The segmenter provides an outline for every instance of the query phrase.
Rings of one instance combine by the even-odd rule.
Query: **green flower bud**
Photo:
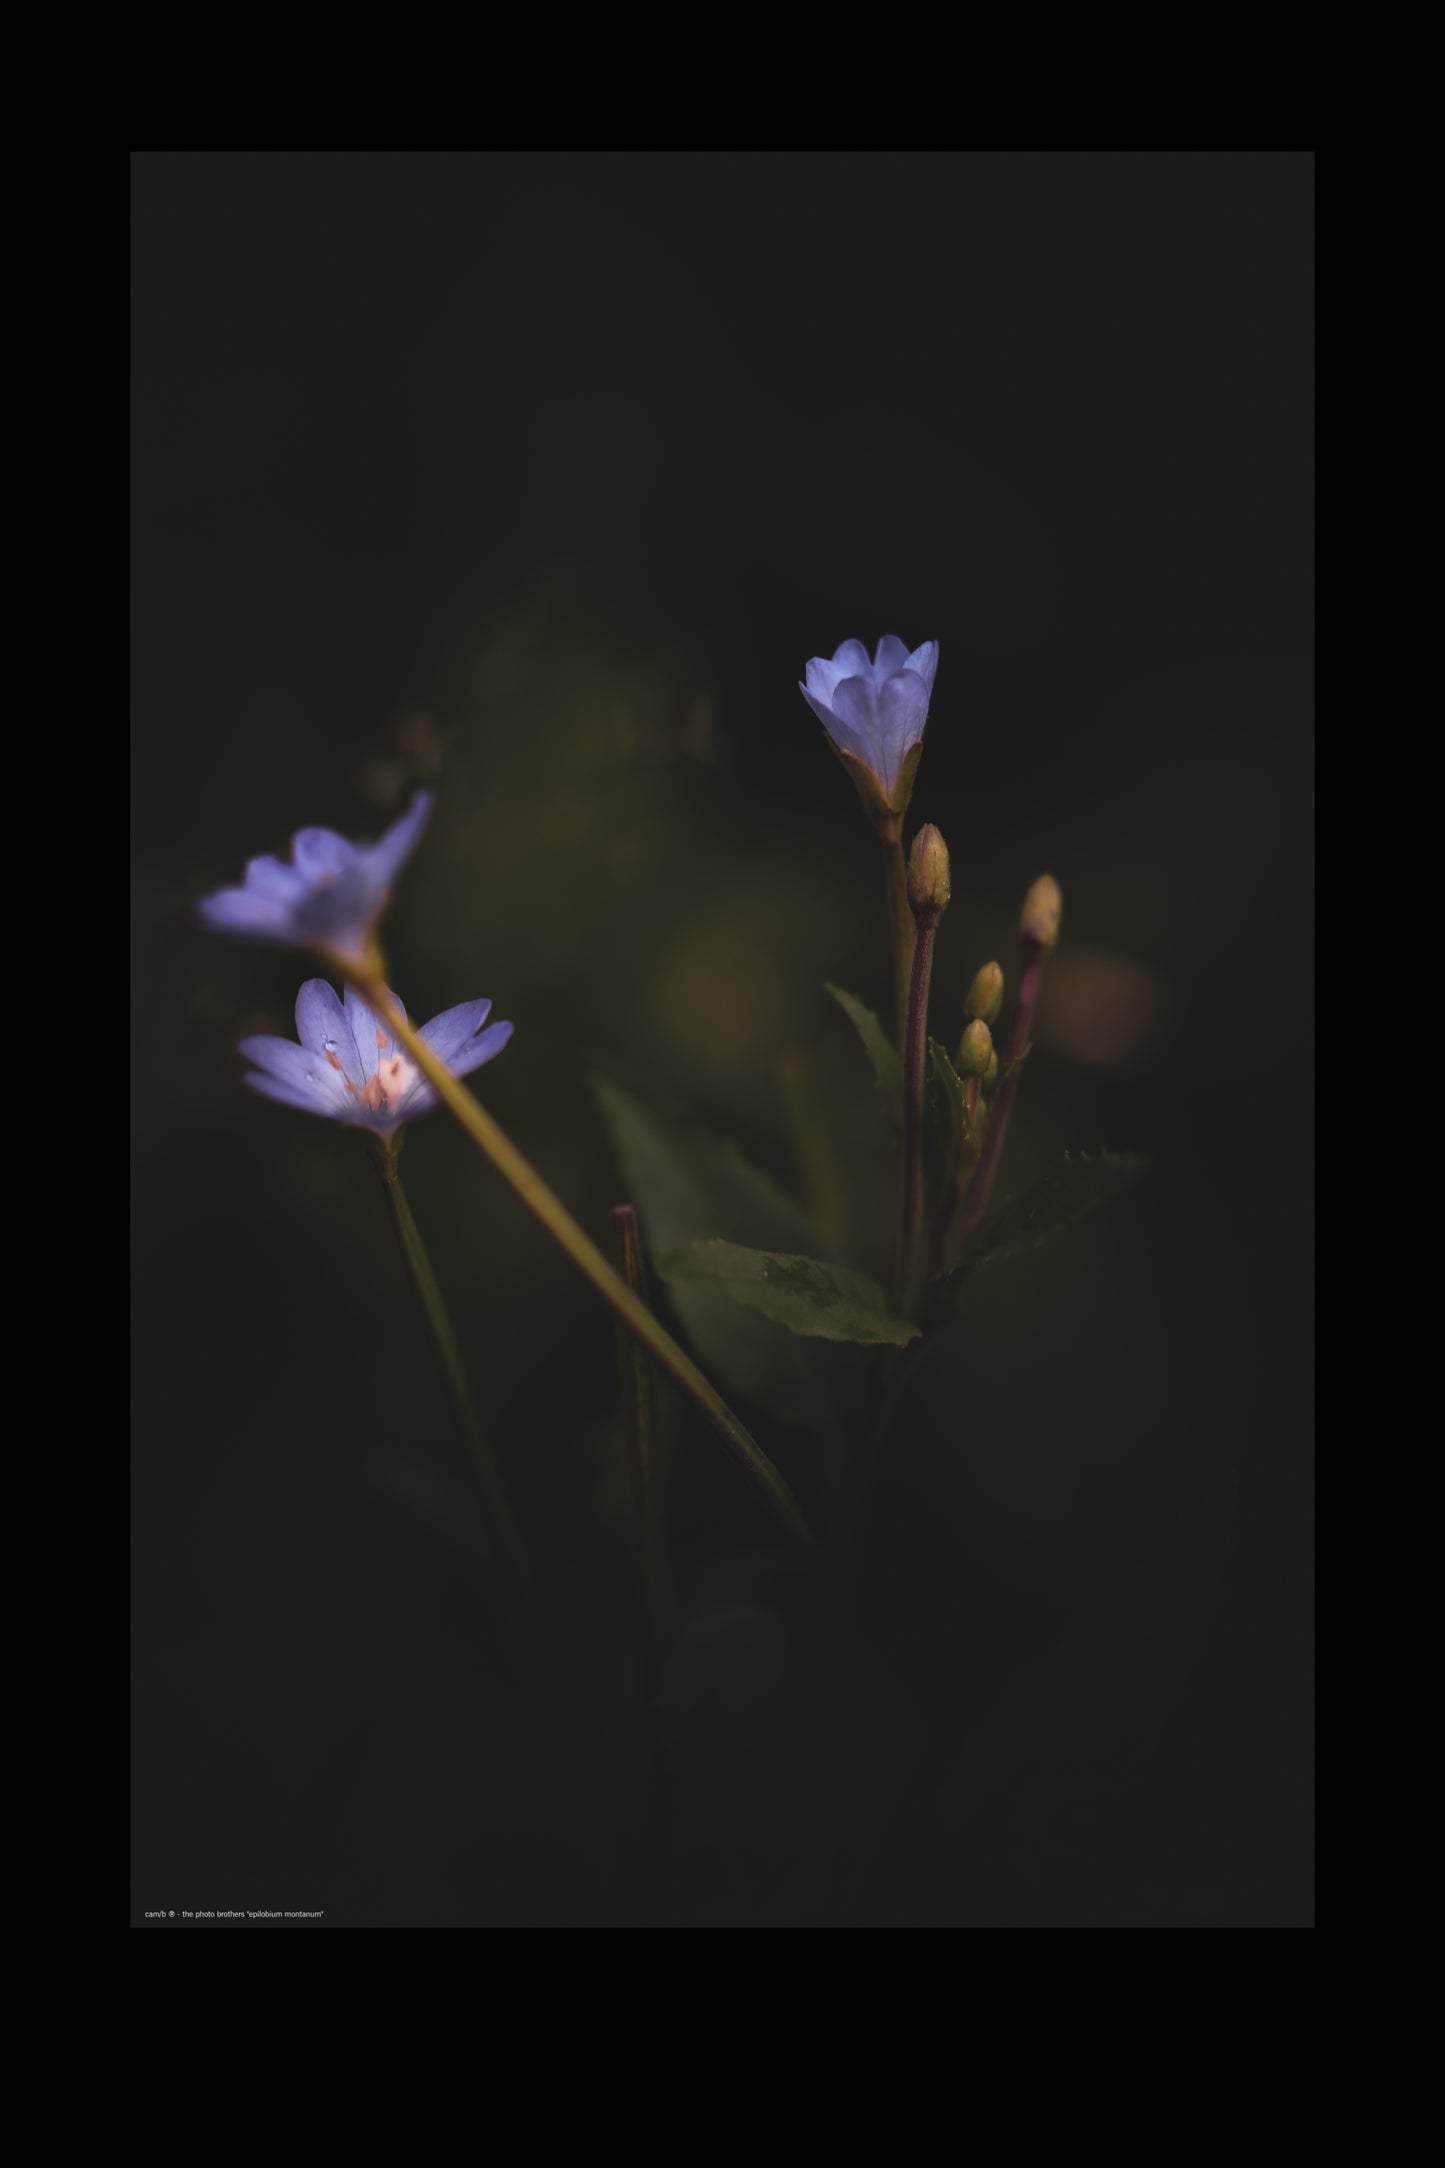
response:
[[[991,1092],[997,1083],[999,1074],[999,1063],[996,1047],[991,1051],[987,1067],[982,1078],[983,1087],[986,1092]]]
[[[965,1078],[981,1078],[985,1076],[991,1060],[997,1063],[989,1025],[979,1017],[966,1027],[960,1042],[957,1066],[959,1076]]]
[[[986,1025],[992,1024],[998,1014],[1002,1003],[1004,988],[1004,975],[999,964],[995,961],[984,965],[975,976],[965,997],[965,1013],[968,1018],[980,1020]]]
[[[1034,882],[1026,896],[1020,920],[1020,934],[1025,947],[1040,959],[1049,956],[1057,944],[1061,919],[1062,897],[1059,885],[1054,876],[1046,874]]]
[[[914,838],[908,865],[907,888],[909,903],[915,918],[921,923],[935,924],[948,904],[951,892],[949,854],[939,831],[931,824],[926,824]]]

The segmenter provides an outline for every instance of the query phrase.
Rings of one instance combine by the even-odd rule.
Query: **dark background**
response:
[[[425,778],[439,806],[385,928],[393,982],[417,1017],[485,992],[517,1036],[480,1082],[500,1121],[595,1232],[622,1191],[589,1080],[600,1073],[735,1140],[786,1184],[795,1173],[777,1078],[785,1053],[836,1092],[850,1159],[875,1181],[866,1075],[824,978],[889,1004],[877,849],[795,683],[845,636],[939,639],[943,654],[911,821],[935,820],[952,848],[955,896],[939,942],[937,1030],[954,1038],[972,970],[1010,947],[1022,891],[1046,867],[1064,885],[1064,936],[1010,1148],[1009,1186],[1070,1146],[1149,1152],[1152,1180],[1035,1259],[987,1268],[968,1321],[913,1395],[910,1438],[880,1482],[868,1633],[902,1772],[848,1896],[797,1897],[786,1861],[679,1882],[678,1925],[1307,1926],[1309,1920],[1312,159],[1269,153],[874,154],[139,153],[134,162],[135,1917],[154,1907],[326,1907],[328,1925],[638,1925],[616,1839],[628,1802],[568,1727],[480,1686],[467,1530],[438,1395],[369,1170],[343,1134],[247,1094],[235,1040],[289,1023],[305,960],[200,934],[192,901],[310,822],[375,836]],[[450,1125],[435,1117],[409,1134],[404,1166],[501,1460],[560,1577],[625,1638],[625,1526],[610,1319]],[[682,1428],[674,1472],[676,1539],[716,1689],[747,1731],[780,1676],[763,1609],[708,1593],[768,1530],[710,1443]],[[867,1264],[887,1222],[882,1202],[856,1229]],[[768,1438],[806,1492],[797,1441]]]

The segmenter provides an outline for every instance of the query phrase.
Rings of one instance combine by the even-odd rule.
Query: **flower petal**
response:
[[[243,1080],[251,1089],[277,1102],[333,1119],[349,1120],[353,1118],[349,1101],[338,1104],[323,1096],[316,1086],[309,1082],[298,1085],[270,1074],[249,1071]]]
[[[364,862],[359,861],[336,881],[324,882],[307,892],[292,914],[294,937],[304,943],[320,945],[359,960],[365,953],[371,930],[386,900],[385,893],[376,887]]]
[[[310,1110],[341,1118],[349,1118],[354,1095],[347,1093],[345,1078],[320,1055],[294,1042],[271,1035],[255,1035],[240,1042],[240,1052],[273,1082],[286,1086],[296,1104],[305,1104]]]
[[[391,826],[378,841],[364,853],[370,878],[384,896],[416,848],[429,821],[434,804],[434,792],[418,790],[407,813]]]
[[[845,667],[834,661],[816,657],[808,662],[805,669],[804,689],[825,705],[829,705],[834,690],[841,677],[847,674]]]
[[[450,1063],[455,1075],[464,1076],[490,1061],[503,1050],[513,1035],[514,1025],[509,1021],[498,1021],[477,1034]]]
[[[799,689],[833,740],[841,749],[871,765],[871,753],[852,728],[835,715],[830,706],[805,684],[800,684]]]
[[[375,1073],[380,1065],[391,1058],[396,1050],[390,1027],[374,1012],[355,988],[347,987],[344,998],[344,1007],[358,1053],[368,1078]],[[405,1009],[388,987],[392,1000],[405,1016]]]
[[[846,639],[834,652],[833,663],[838,666],[838,677],[859,676],[871,680],[874,666],[863,643],[856,639]]]
[[[273,856],[265,855],[249,859],[245,868],[244,883],[249,892],[289,905],[299,900],[306,893],[306,880],[293,866],[288,866]]]
[[[514,1027],[510,1021],[499,1021],[466,1040],[459,1052],[442,1055],[454,1076],[466,1076],[496,1057],[511,1039]],[[418,1076],[404,1097],[393,1102],[388,1119],[397,1122],[412,1121],[433,1110],[440,1102],[438,1093],[425,1078]],[[432,1022],[438,1024],[466,1009],[489,1008],[491,1003],[464,1004]],[[421,1033],[432,1045],[430,1025]]]
[[[254,939],[288,942],[292,937],[292,914],[289,907],[273,898],[235,887],[221,890],[198,901],[197,910],[203,922],[214,930],[242,934]]]
[[[270,1034],[251,1035],[239,1042],[239,1050],[244,1058],[275,1077],[305,1082],[309,1073],[316,1068],[316,1056],[293,1041]]]
[[[420,1035],[448,1066],[453,1066],[487,1018],[492,1006],[490,999],[477,999],[456,1006],[438,1015],[421,1028]]]
[[[880,682],[904,666],[908,660],[908,651],[904,642],[893,635],[884,635],[879,642],[873,666],[875,678]]]
[[[309,885],[336,880],[354,867],[360,854],[356,845],[334,832],[318,826],[301,829],[294,837],[292,847],[295,867]]]
[[[888,780],[884,775],[884,748],[875,689],[871,680],[853,676],[841,680],[833,696],[833,712],[853,733],[858,742],[860,755],[881,779]]]
[[[297,1031],[302,1047],[328,1065],[333,1055],[342,1076],[359,1091],[376,1068],[373,1061],[369,1068],[360,1055],[350,1021],[341,1001],[328,981],[316,979],[305,982],[298,994],[296,1008]]]
[[[940,650],[938,641],[929,641],[924,643],[907,657],[905,667],[915,671],[923,680],[931,695],[938,665]]]
[[[923,679],[911,669],[904,669],[886,681],[879,693],[881,746],[886,767],[884,778],[890,790],[896,781],[906,753],[923,735],[929,707],[929,689]]]
[[[386,1119],[399,1125],[418,1118],[440,1104],[439,1096],[431,1085],[418,1076],[405,1094],[393,1102]]]

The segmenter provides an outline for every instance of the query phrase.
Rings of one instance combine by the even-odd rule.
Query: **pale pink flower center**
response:
[[[359,1095],[360,1104],[372,1110],[385,1111],[404,1096],[416,1078],[418,1072],[398,1051],[381,1061],[375,1074],[369,1078]]]
[[[348,1080],[343,1085],[347,1094],[357,1098],[359,1104],[371,1111],[385,1112],[402,1099],[419,1076],[416,1069],[398,1050],[386,1057],[384,1051],[388,1042],[385,1034],[378,1029],[376,1036],[377,1053],[382,1057],[375,1072],[360,1089]],[[327,1062],[340,1073],[343,1067],[333,1047],[328,1043]]]

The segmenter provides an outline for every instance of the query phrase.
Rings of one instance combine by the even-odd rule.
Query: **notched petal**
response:
[[[871,680],[873,670],[873,664],[863,643],[856,639],[847,639],[834,651],[833,662],[838,667],[839,677],[860,675]]]
[[[415,850],[430,819],[435,800],[433,792],[422,790],[416,792],[407,813],[394,823],[365,855],[370,875],[384,894]]]
[[[421,1028],[420,1035],[448,1066],[464,1051],[489,1014],[492,1006],[490,999],[482,998],[460,1004],[438,1015]]]
[[[514,1025],[509,1021],[499,1021],[483,1030],[470,1040],[460,1054],[451,1059],[450,1065],[457,1076],[465,1076],[490,1061],[504,1049],[513,1035]]]
[[[806,666],[803,687],[805,694],[813,697],[827,705],[839,680],[845,673],[843,666],[832,660],[816,657],[811,659]]]
[[[337,833],[321,827],[309,827],[299,831],[293,838],[293,858],[296,869],[309,882],[335,880],[355,865],[359,854],[356,846]]]
[[[934,685],[940,654],[939,642],[928,640],[906,657],[903,666],[915,672],[923,681],[930,695]]]
[[[294,904],[305,892],[305,880],[295,867],[286,865],[274,856],[264,855],[253,858],[247,862],[244,875],[246,889],[252,894],[269,898],[288,906]]]

